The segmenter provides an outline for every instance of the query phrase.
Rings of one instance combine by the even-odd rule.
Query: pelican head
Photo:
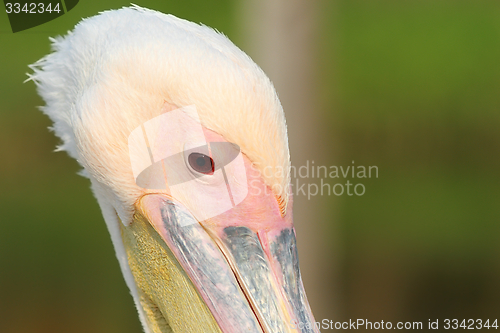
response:
[[[79,161],[102,210],[126,283],[130,289],[145,331],[149,333],[242,332],[318,332],[303,287],[299,270],[295,236],[292,220],[292,195],[290,189],[290,162],[284,113],[272,83],[254,62],[224,36],[210,28],[157,12],[135,6],[106,12],[84,20],[65,36],[52,39],[53,52],[34,64],[31,76],[46,104],[42,109],[53,121],[53,130],[62,141],[60,148]]]

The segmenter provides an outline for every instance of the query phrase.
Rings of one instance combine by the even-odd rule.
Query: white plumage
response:
[[[289,189],[289,153],[285,121],[282,108],[271,82],[258,66],[226,37],[210,28],[158,12],[136,6],[108,12],[81,21],[67,36],[52,39],[54,52],[33,65],[34,74],[30,77],[38,84],[39,92],[47,104],[41,109],[54,121],[54,131],[64,142],[59,148],[66,151],[83,165],[90,178],[100,183],[105,194],[112,203],[123,208],[117,210],[122,221],[129,220],[132,204],[144,191],[136,186],[131,172],[127,143],[128,135],[135,127],[159,115],[165,101],[175,107],[195,105],[203,125],[223,136],[226,140],[237,144],[261,172],[265,181],[287,205]],[[100,138],[89,141],[89,137]]]

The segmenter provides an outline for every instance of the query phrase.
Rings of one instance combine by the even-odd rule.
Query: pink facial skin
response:
[[[237,226],[245,226],[256,232],[278,228],[288,228],[293,227],[292,209],[293,199],[291,194],[287,207],[288,213],[282,218],[279,204],[276,196],[273,192],[270,187],[265,184],[261,176],[261,172],[257,169],[243,152],[243,156],[247,179],[248,195],[242,202],[232,209],[217,216],[202,222],[203,227],[218,226],[218,227]],[[204,128],[204,134],[207,142],[227,142],[222,136],[208,129]]]

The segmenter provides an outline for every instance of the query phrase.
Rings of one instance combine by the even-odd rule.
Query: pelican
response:
[[[53,52],[31,65],[33,72],[29,75],[46,104],[41,109],[53,122],[53,130],[62,142],[58,149],[65,151],[83,166],[82,175],[88,177],[108,228],[125,281],[130,290],[145,333],[244,332],[319,332],[306,297],[299,270],[295,233],[292,221],[292,196],[290,182],[290,161],[284,112],[272,83],[258,66],[226,37],[211,28],[148,9],[133,6],[104,12],[83,20],[65,36],[51,39]]]

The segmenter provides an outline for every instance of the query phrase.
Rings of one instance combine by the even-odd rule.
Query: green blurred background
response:
[[[364,181],[366,192],[365,196],[313,197],[322,208],[321,237],[340,241],[325,258],[335,258],[335,288],[326,288],[323,297],[336,303],[336,307],[315,309],[320,300],[310,299],[314,311],[335,320],[364,318],[374,321],[420,320],[452,318],[463,319],[498,319],[500,312],[500,43],[500,1],[460,1],[462,0],[382,1],[339,0],[320,2],[321,12],[317,39],[318,53],[316,65],[322,140],[335,142],[335,149],[322,151],[317,158],[334,165],[377,165],[380,177]],[[81,19],[106,9],[114,9],[130,4],[122,0],[97,2],[82,1],[71,11],[60,18],[24,32],[12,34],[5,12],[0,15],[0,332],[141,332],[132,300],[121,276],[109,236],[98,206],[89,188],[88,180],[76,175],[80,167],[64,153],[52,153],[58,141],[47,129],[51,122],[35,107],[42,104],[33,83],[22,84],[29,65],[50,51],[48,37],[63,34]],[[185,1],[136,1],[141,5],[217,28],[239,45],[245,45],[238,23],[239,1],[189,0]]]

